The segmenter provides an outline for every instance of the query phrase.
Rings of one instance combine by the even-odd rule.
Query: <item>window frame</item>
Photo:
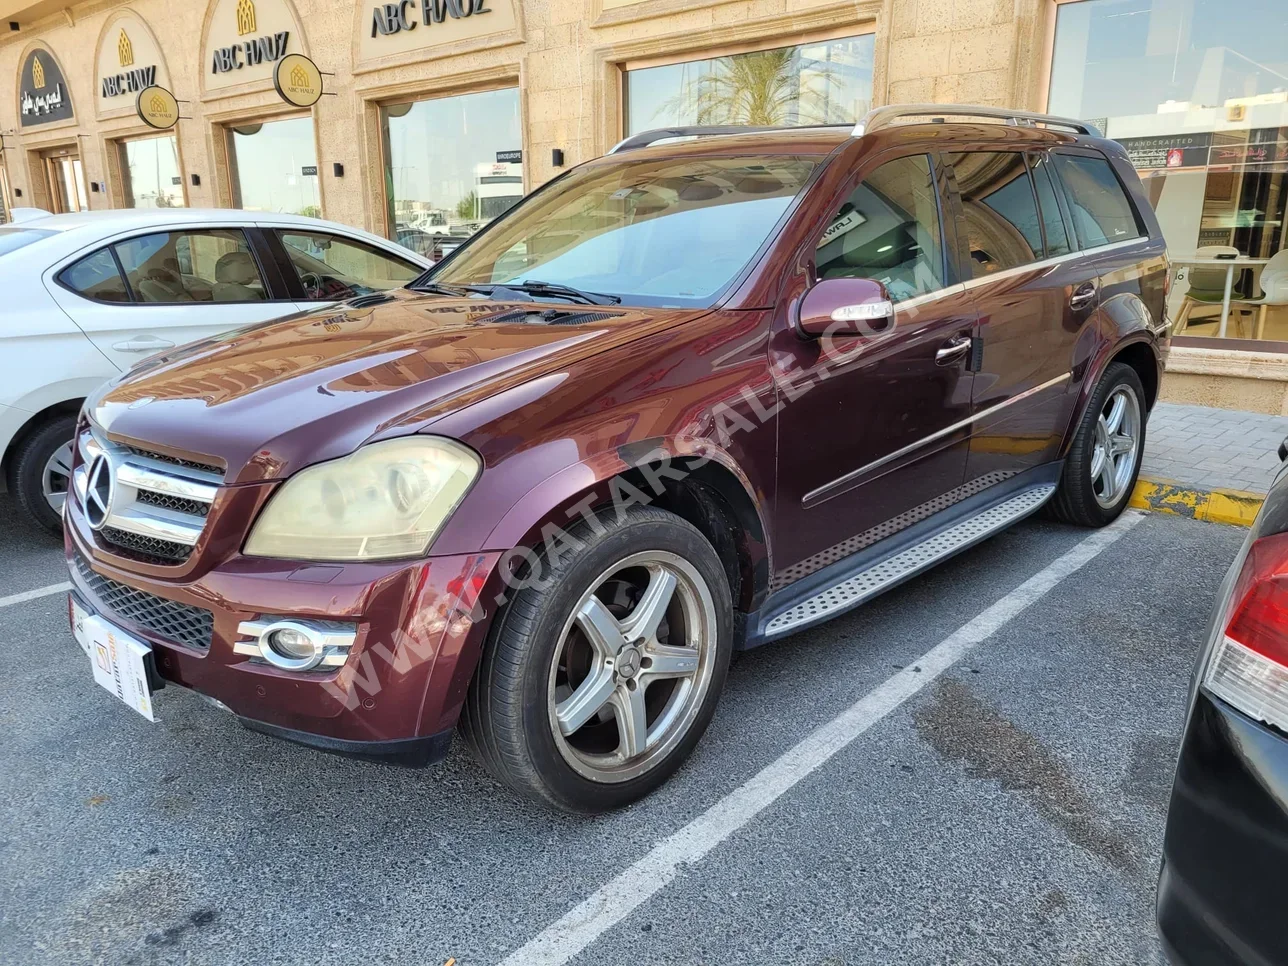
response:
[[[1076,256],[1081,251],[1072,220],[1072,214],[1063,183],[1059,178],[1050,149],[1029,149],[1026,158],[1037,199],[1039,215],[1042,225],[1047,260]],[[1070,249],[1066,254],[1051,255],[1050,240],[1046,233],[1046,227],[1040,193],[1037,189],[1036,165],[1038,161],[1045,161],[1047,165],[1045,169],[1057,207],[1057,213],[1065,233],[1065,239]]]
[[[866,160],[852,177],[847,178],[833,195],[826,209],[828,219],[845,203],[864,180],[885,164],[906,158],[923,157],[927,159],[930,177],[935,191],[936,209],[940,232],[940,266],[941,285],[936,289],[893,303],[896,307],[920,299],[926,298],[955,286],[961,281],[955,259],[950,258],[949,252],[957,245],[956,227],[947,216],[947,193],[946,166],[939,152],[926,148],[901,147],[884,151]],[[810,233],[807,243],[809,289],[821,282],[817,257],[818,243],[830,226],[830,220]]]
[[[1142,216],[1133,193],[1123,181],[1111,158],[1101,151],[1080,145],[1070,145],[1051,149],[1046,152],[1052,160],[1051,173],[1063,198],[1063,203],[1067,209],[1067,228],[1074,240],[1075,254],[1099,249],[1108,245],[1147,240],[1151,237],[1147,223]],[[1104,162],[1108,167],[1128,205],[1138,234],[1132,238],[1112,240],[1096,245],[1085,245],[1073,217],[1073,193],[1064,178],[1055,159],[1060,155],[1072,157],[1081,157]]]
[[[367,249],[378,256],[397,261],[400,256],[364,239],[342,235],[325,229],[316,229],[306,226],[289,226],[278,224],[262,226],[266,245],[271,253],[286,289],[299,295],[291,295],[295,301],[309,304],[342,301],[344,299],[308,299],[282,235],[287,233],[323,236],[336,241]],[[414,274],[399,288],[408,288],[428,271],[409,259],[403,259]]]
[[[134,231],[107,239],[102,239],[72,255],[45,276],[74,296],[97,305],[117,307],[128,305],[137,306],[213,306],[233,303],[211,301],[167,302],[144,301],[138,298],[114,246],[140,238],[158,234],[186,234],[215,231],[240,231],[246,240],[265,286],[266,299],[257,300],[256,304],[286,303],[291,305],[298,300],[290,296],[276,266],[265,258],[264,243],[259,227],[246,224],[202,224],[195,225],[158,226],[154,228]],[[94,255],[105,248],[111,254],[129,297],[129,301],[107,301],[90,297],[68,285],[62,278],[64,272],[81,261]]]

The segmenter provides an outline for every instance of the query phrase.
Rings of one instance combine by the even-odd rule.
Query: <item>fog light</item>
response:
[[[299,672],[342,667],[348,659],[348,655],[356,640],[356,626],[348,623],[308,619],[262,619],[239,623],[238,632],[244,639],[234,642],[233,653],[264,661],[282,670]]]
[[[307,660],[313,656],[316,649],[315,641],[302,631],[292,628],[282,628],[265,635],[265,640],[269,648],[277,654],[289,660]]]

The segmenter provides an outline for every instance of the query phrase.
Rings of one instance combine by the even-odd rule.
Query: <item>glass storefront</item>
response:
[[[627,134],[669,126],[738,124],[784,126],[851,123],[871,108],[875,37],[871,34],[626,71],[623,81]]]
[[[298,214],[315,217],[322,216],[313,122],[311,116],[233,126],[228,131],[228,150],[234,193],[234,206],[248,210]]]
[[[1050,112],[1090,120],[1126,148],[1147,189],[1178,271],[1169,306],[1178,334],[1288,340],[1288,305],[1266,304],[1262,275],[1288,272],[1284,227],[1288,184],[1288,3],[1278,0],[1083,0],[1058,6],[1048,106]],[[1231,296],[1229,312],[1222,305],[1228,279]]]
[[[179,163],[176,137],[172,135],[126,140],[119,142],[120,162],[126,206],[136,208],[173,208],[186,206]]]
[[[10,189],[8,180],[7,171],[2,161],[0,161],[0,224],[6,224],[10,222],[12,218],[10,211]]]
[[[524,195],[521,116],[518,89],[510,88],[485,92],[385,105],[381,113],[385,151],[385,179],[390,238],[430,258],[442,257],[488,222],[517,203]]]

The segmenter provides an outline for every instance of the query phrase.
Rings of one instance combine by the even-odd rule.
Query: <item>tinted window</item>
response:
[[[131,288],[140,302],[157,303],[260,301],[267,298],[265,285],[242,231],[234,229],[213,229],[201,231],[162,232],[129,239],[114,246]]]
[[[372,246],[326,234],[282,231],[279,235],[308,299],[323,300],[339,300],[403,286],[422,273],[422,269],[409,262],[394,257]]]
[[[1032,185],[1022,154],[1013,152],[972,152],[947,156],[954,167],[964,211],[965,227],[973,276],[978,278],[998,271],[1025,265],[1044,258],[1040,222]]]
[[[105,248],[81,259],[61,272],[58,279],[63,285],[88,298],[112,302],[129,302],[130,296],[110,251]]]
[[[1072,247],[1058,202],[1049,158],[1030,156],[1031,167],[1037,191],[1040,210],[1044,226],[1048,258],[1070,253]]]
[[[1067,191],[1075,233],[1082,249],[1131,239],[1140,236],[1133,209],[1120,182],[1108,162],[1104,159],[1055,153],[1056,167]]]
[[[56,233],[51,231],[11,227],[7,228],[0,228],[0,255],[13,251]]]
[[[887,162],[868,175],[836,212],[818,244],[817,263],[819,278],[860,277],[882,281],[896,302],[944,287],[941,228],[935,187],[927,156],[919,155]]]

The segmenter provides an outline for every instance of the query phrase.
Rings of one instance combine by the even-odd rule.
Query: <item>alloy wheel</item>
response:
[[[1139,456],[1141,431],[1141,410],[1136,394],[1127,385],[1119,385],[1110,394],[1101,410],[1096,426],[1093,453],[1090,470],[1093,491],[1100,506],[1107,509],[1117,505],[1133,478]]]
[[[692,563],[665,551],[646,551],[629,556],[602,573],[581,598],[564,627],[551,664],[548,688],[549,719],[556,743],[565,760],[582,776],[598,782],[623,782],[644,774],[667,756],[690,729],[701,708],[712,679],[718,630],[715,605],[710,588]]]
[[[71,483],[73,451],[73,443],[69,441],[56,449],[47,460],[42,472],[41,483],[43,496],[52,510],[57,514],[61,515]]]

